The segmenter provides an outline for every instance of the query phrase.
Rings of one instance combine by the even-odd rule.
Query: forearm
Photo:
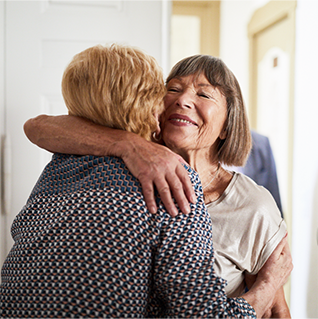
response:
[[[125,131],[112,129],[104,126],[98,125],[86,119],[74,116],[65,115],[50,117],[52,116],[41,115],[27,121],[24,126],[24,130],[26,135],[32,143],[51,152],[82,155],[113,156],[123,157],[125,153],[130,151],[129,147],[133,147],[133,139],[140,139],[141,137]],[[70,122],[70,116],[72,119]]]
[[[169,213],[173,216],[178,215],[178,210],[172,198],[172,194],[182,212],[187,213],[189,210],[189,202],[195,202],[194,192],[187,173],[182,164],[186,162],[180,156],[172,152],[165,147],[148,141],[136,134],[99,125],[80,117],[66,115],[62,116],[51,116],[41,115],[26,122],[24,126],[25,133],[31,142],[51,152],[60,153],[82,155],[109,156],[121,157],[124,161],[130,171],[140,182],[142,186],[145,200],[150,211],[155,213],[157,209],[154,194],[154,186],[156,186],[162,200]]]
[[[258,318],[262,318],[265,314],[268,315],[268,309],[273,309],[273,314],[275,309],[274,304],[274,300],[282,305],[278,299],[276,300],[277,292],[280,297],[282,297],[283,287],[287,280],[293,268],[292,259],[286,235],[277,246],[260,271],[259,271],[255,282],[247,293],[242,296],[255,310]],[[278,307],[276,309],[280,311],[284,311]],[[283,308],[286,310],[287,305]]]
[[[284,294],[283,287],[278,290],[275,295],[270,293],[267,286],[262,288],[254,290],[250,293],[246,293],[243,297],[255,310],[257,314],[257,318],[291,318],[290,311],[285,299]]]
[[[271,312],[270,310],[271,318],[291,318],[291,316],[289,308],[286,301],[284,291],[282,287],[276,294],[275,297],[273,305],[271,307]]]
[[[282,286],[276,293],[273,303],[268,306],[270,307],[267,308],[262,316],[264,318],[290,318],[290,315],[289,308],[285,299],[284,290]],[[251,288],[255,282],[257,277],[256,275],[251,275],[245,274],[245,281],[248,288],[248,289],[252,289]]]
[[[259,281],[260,282],[256,282],[250,290],[242,296],[254,309],[256,311],[257,317],[258,318],[262,318],[266,312],[266,310],[270,308],[273,302],[276,291],[274,287],[265,282]]]

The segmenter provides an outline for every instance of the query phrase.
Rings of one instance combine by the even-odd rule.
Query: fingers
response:
[[[291,258],[291,254],[289,245],[287,239],[287,233],[284,239],[283,239],[281,243],[285,243],[284,244],[282,252],[284,254],[288,254]]]
[[[287,275],[284,284],[287,282],[288,278],[290,275],[293,269],[292,257],[291,254],[289,246],[287,239],[287,237],[286,237],[282,240],[281,244],[284,244],[283,248],[281,252],[281,258],[284,258],[285,264],[286,269],[288,269],[288,277]]]
[[[154,189],[152,181],[147,180],[141,181],[143,180],[140,180],[141,186],[142,184],[142,189],[144,197],[144,199],[146,203],[146,205],[151,214],[155,214],[157,211],[157,207],[155,197]]]
[[[190,212],[190,202],[195,204],[196,200],[196,196],[190,179],[187,171],[184,166],[180,162],[173,174],[166,174],[166,183],[161,184],[155,181],[156,186],[159,193],[162,201],[169,213],[173,217],[178,214],[178,210],[173,199],[174,198],[179,208],[182,213],[187,214]]]
[[[177,216],[179,212],[174,202],[171,194],[170,187],[167,182],[161,185],[157,183],[156,184],[157,189],[160,195],[160,197],[168,213],[173,217]],[[185,212],[180,208],[182,212],[187,213],[187,211]]]
[[[123,160],[132,174],[140,181],[142,188],[145,201],[149,211],[154,214],[157,210],[154,188],[156,188],[165,207],[169,214],[174,217],[180,212],[189,214],[190,208],[189,202],[196,203],[196,198],[195,193],[189,176],[187,171],[183,165],[185,162],[180,156],[163,146],[151,143],[139,138],[137,138],[132,145],[131,152],[126,152]]]
[[[258,274],[259,277],[265,279],[265,281],[272,282],[273,287],[277,289],[284,285],[287,281],[293,268],[292,259],[287,239],[286,235],[275,249],[262,268]]]
[[[288,242],[287,237],[287,235],[286,235],[277,246],[276,248],[270,257],[281,261],[281,263],[286,267],[284,268],[289,268],[291,273],[291,271],[293,267],[292,262],[292,258]]]
[[[177,174],[182,184],[183,189],[182,194],[185,194],[186,198],[184,197],[182,197],[183,202],[188,205],[188,202],[190,202],[194,204],[196,203],[196,197],[193,186],[191,182],[187,172],[184,166],[182,165],[177,167]],[[179,201],[177,201],[179,205],[180,207]]]
[[[181,164],[176,168],[175,172],[171,172],[166,174],[156,174],[156,177],[152,181],[145,176],[139,176],[143,191],[144,198],[149,211],[156,214],[157,208],[154,191],[154,184],[159,194],[161,199],[161,200],[167,211],[173,218],[178,215],[180,209],[181,213],[188,214],[190,211],[190,206],[189,202],[196,203],[196,196],[186,169]]]
[[[156,213],[158,208],[156,204],[154,184],[160,196],[162,202],[166,209],[169,214],[173,217],[177,216],[179,212],[174,202],[171,194],[170,187],[165,177],[160,175],[156,177],[153,181],[148,179],[138,178],[142,186],[144,198],[148,209],[152,214]]]
[[[270,257],[270,258],[275,259],[273,258],[278,259],[281,254],[285,251],[286,253],[288,252],[284,249],[286,249],[286,244],[288,247],[287,236],[285,236],[277,246]]]
[[[185,193],[184,188],[182,181],[185,183],[189,182],[192,189],[192,185],[187,174],[186,173],[186,177],[172,178],[169,176],[167,177],[167,181],[170,186],[171,191],[170,194],[164,194],[162,195],[166,197],[164,198],[163,198],[161,193],[159,192],[166,208],[168,203],[169,207],[173,204],[175,207],[174,202],[170,203],[171,192],[172,192],[173,197],[178,205],[178,206],[182,213],[187,214],[190,212],[190,207],[188,199]],[[185,172],[187,171],[183,168],[182,168]]]

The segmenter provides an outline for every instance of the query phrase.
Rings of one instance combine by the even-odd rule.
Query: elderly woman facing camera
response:
[[[165,146],[181,156],[198,172],[203,185],[204,199],[212,220],[216,262],[215,267],[219,275],[228,280],[227,293],[231,296],[242,296],[246,288],[251,286],[267,260],[286,234],[286,227],[271,195],[263,188],[258,186],[246,176],[225,170],[221,164],[240,166],[246,161],[251,145],[250,131],[239,85],[235,77],[222,61],[214,57],[198,55],[180,61],[172,70],[167,80],[167,93],[165,99],[165,110],[160,118],[162,133],[162,140]],[[133,143],[125,145],[121,137],[116,136],[117,132],[94,125],[78,118],[62,117],[53,118],[41,117],[25,124],[26,132],[33,142],[49,150],[82,154],[90,153],[104,155],[109,153],[109,143],[117,144],[112,149],[112,154],[125,157],[127,165],[139,175],[145,176],[144,167],[149,167],[148,162],[154,162],[159,165],[150,169],[149,180],[157,185],[158,190],[167,197],[166,193],[160,188],[160,182],[165,191],[171,182],[166,181],[166,164],[171,159],[176,162],[174,155],[163,150],[162,146],[147,142],[130,133],[129,135]],[[290,316],[282,288],[276,296],[276,302],[265,315],[276,317],[286,317]],[[182,184],[187,185],[185,180],[174,185],[174,195],[182,193]],[[154,170],[159,170],[164,167],[159,184],[157,174],[152,175]],[[78,127],[85,128],[85,133],[81,134]],[[178,195],[179,202],[183,202],[182,195]],[[147,193],[152,189],[147,183]],[[176,178],[181,172],[173,174]],[[185,197],[190,197],[188,190]],[[59,141],[64,139],[63,146]],[[153,207],[151,199],[149,206]],[[71,129],[78,133],[73,134]],[[70,131],[62,127],[68,127]],[[130,141],[124,137],[124,141]]]
[[[201,185],[197,175],[190,167],[186,167],[197,197],[196,204],[191,205],[189,214],[181,214],[175,218],[170,217],[157,197],[159,212],[154,215],[149,212],[143,199],[140,183],[129,171],[121,159],[113,157],[80,156],[55,154],[41,175],[26,204],[13,222],[12,231],[14,244],[2,268],[2,283],[0,287],[0,317],[220,317],[255,317],[256,312],[261,316],[277,290],[284,283],[292,268],[288,248],[283,240],[251,290],[241,298],[227,298],[224,291],[225,281],[216,275],[213,269],[212,225],[204,204]],[[87,118],[101,125],[132,132],[147,140],[158,127],[157,114],[162,111],[165,89],[161,71],[154,59],[136,49],[118,46],[104,47],[98,46],[86,50],[76,55],[65,71],[62,82],[63,95],[70,114]]]
[[[162,138],[165,144],[170,149],[179,154],[198,172],[202,182],[205,201],[214,224],[219,226],[214,227],[214,237],[218,240],[219,266],[226,273],[233,274],[228,287],[228,292],[232,295],[240,295],[244,290],[241,271],[234,272],[233,265],[229,265],[225,256],[230,256],[236,267],[240,269],[244,269],[250,273],[256,274],[270,254],[286,233],[286,226],[271,195],[264,189],[258,186],[247,177],[224,169],[220,164],[242,166],[245,162],[251,147],[250,132],[240,89],[238,82],[232,73],[221,60],[207,56],[196,56],[182,60],[174,67],[167,79],[167,93],[165,99],[165,110],[161,117]]]
[[[176,64],[167,79],[167,93],[165,99],[165,110],[161,117],[162,138],[166,146],[183,157],[198,173],[202,182],[205,201],[212,220],[217,273],[228,280],[226,291],[229,296],[240,296],[255,278],[257,274],[267,259],[286,233],[286,225],[274,200],[268,191],[257,185],[250,179],[244,175],[228,171],[220,165],[224,164],[230,166],[243,166],[250,150],[250,131],[239,85],[235,77],[221,60],[207,56],[195,56],[185,59]],[[291,317],[282,290],[278,296],[282,300],[273,307],[273,317]]]

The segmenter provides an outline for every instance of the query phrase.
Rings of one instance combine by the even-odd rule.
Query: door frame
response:
[[[294,39],[293,47],[294,49],[291,53],[290,62],[290,103],[290,110],[293,111],[294,99],[293,90],[294,84],[295,39],[295,13],[297,4],[297,0],[288,0],[286,1],[270,1],[264,6],[255,11],[248,25],[249,51],[249,79],[250,77],[249,86],[249,114],[251,126],[256,128],[257,118],[257,84],[256,51],[256,39],[259,33],[263,31],[284,19],[290,19],[293,25],[290,31],[291,33],[291,38]],[[290,113],[293,115],[293,112]]]
[[[252,128],[257,129],[257,93],[258,95],[257,89],[258,85],[257,80],[258,72],[257,61],[257,49],[256,45],[258,35],[262,32],[283,20],[288,19],[291,26],[289,35],[291,43],[290,60],[290,64],[289,68],[290,72],[289,87],[289,107],[288,130],[289,141],[288,148],[288,156],[289,160],[288,165],[288,175],[287,206],[284,210],[284,217],[286,221],[289,235],[289,243],[291,246],[292,218],[292,191],[293,155],[294,127],[294,86],[295,64],[295,38],[296,14],[297,0],[275,1],[269,1],[269,2],[262,7],[256,10],[251,19],[248,25],[249,51],[249,118]],[[290,301],[290,279],[284,288],[286,297],[288,304]]]
[[[220,0],[215,0],[211,1],[172,1],[172,14],[177,15],[192,15],[199,16],[201,21],[200,36],[200,54],[206,54],[215,56],[219,56],[220,36]]]

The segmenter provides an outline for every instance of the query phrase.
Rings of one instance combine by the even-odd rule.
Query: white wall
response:
[[[294,318],[318,318],[318,250],[317,239],[318,217],[318,127],[317,123],[318,113],[318,101],[317,97],[318,81],[317,75],[318,69],[318,39],[314,35],[318,28],[317,14],[318,10],[318,0],[298,0],[296,15],[296,55],[295,86],[294,155],[293,178],[293,215],[292,250],[294,262],[294,269],[292,275],[291,307]]]
[[[43,167],[50,159],[47,153],[42,152],[29,142],[24,135],[22,127],[26,120],[41,113],[56,114],[67,113],[61,96],[60,85],[63,70],[74,54],[90,46],[100,43],[109,43],[116,42],[139,47],[155,57],[167,74],[169,66],[169,37],[170,3],[165,0],[145,1],[134,0],[110,1],[50,1],[0,1],[0,134],[10,134],[12,161],[10,214],[5,215],[0,212],[0,267],[12,244],[10,233],[12,221],[25,203]],[[0,159],[3,155],[3,150],[0,151]],[[4,202],[1,194],[0,203]]]

